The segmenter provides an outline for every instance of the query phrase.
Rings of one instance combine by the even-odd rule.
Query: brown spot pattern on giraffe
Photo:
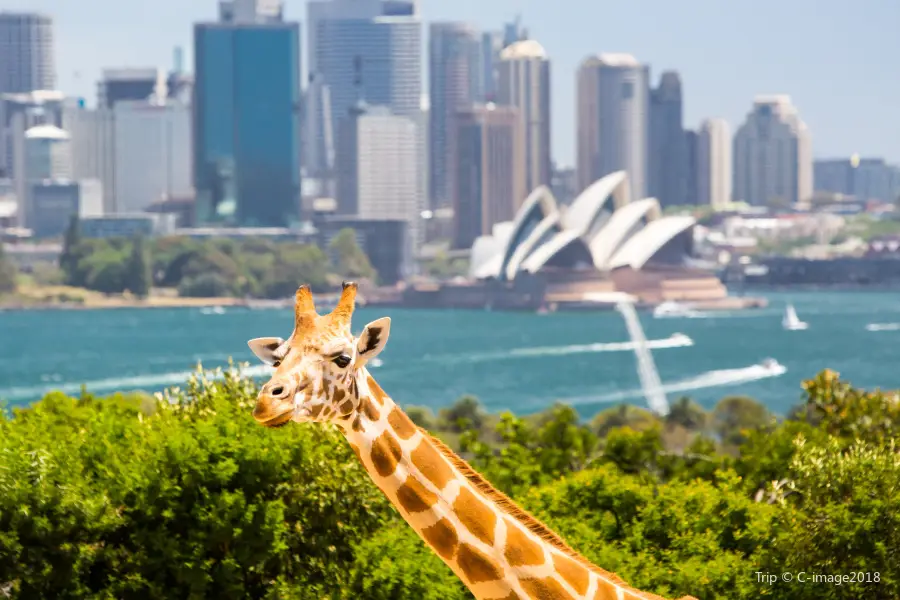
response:
[[[400,408],[395,406],[388,416],[388,423],[397,435],[403,440],[407,440],[413,437],[417,431],[416,427],[406,414],[404,414]]]
[[[397,491],[398,503],[409,513],[418,513],[430,509],[437,501],[437,496],[428,490],[417,480],[412,476],[408,476],[405,482]]]
[[[446,560],[452,560],[456,552],[458,541],[458,537],[455,530],[446,518],[442,518],[433,525],[422,530],[422,535],[425,540],[435,551],[441,557]]]
[[[582,595],[586,594],[589,584],[589,572],[587,568],[568,557],[557,553],[553,553],[553,564],[560,576],[577,592]]]
[[[444,489],[447,484],[453,479],[453,474],[449,465],[442,455],[433,447],[429,444],[427,440],[423,440],[411,453],[411,460],[413,464],[422,474],[426,478],[438,489]]]
[[[367,398],[361,399],[362,408],[363,412],[370,422],[376,422],[380,419],[380,415],[372,400]]]
[[[402,455],[402,451],[399,444],[389,431],[385,431],[379,437],[375,439],[372,445],[371,458],[376,471],[381,477],[386,477],[392,474],[395,470],[398,462]]]
[[[570,594],[569,594],[561,584],[552,578],[546,578],[540,579],[534,578],[524,579],[520,579],[520,584],[532,600],[577,600]]]
[[[382,389],[377,383],[371,375],[367,375],[367,385],[369,389],[371,395],[380,406],[385,404],[384,400],[386,396],[385,392]]]
[[[523,532],[522,525],[506,520],[507,531],[505,557],[511,567],[522,566],[534,566],[543,564],[544,558],[542,547]]]
[[[591,600],[618,600],[616,589],[614,585],[601,581],[598,582],[598,589]]]
[[[456,561],[466,581],[471,585],[484,582],[496,581],[502,578],[499,568],[486,556],[471,545],[463,543],[459,547]]]
[[[488,545],[493,545],[496,522],[497,517],[492,509],[466,486],[462,486],[453,505],[453,508],[462,526],[478,539]]]

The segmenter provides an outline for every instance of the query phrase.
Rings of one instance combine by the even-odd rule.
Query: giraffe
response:
[[[309,286],[301,286],[296,293],[294,330],[288,339],[273,337],[251,339],[248,344],[258,359],[275,368],[272,378],[261,387],[252,416],[265,427],[281,427],[293,422],[331,423],[339,428],[369,475],[416,533],[455,573],[478,600],[627,600],[663,600],[658,596],[633,589],[615,575],[598,568],[568,546],[558,535],[502,494],[444,444],[414,424],[401,408],[381,389],[365,366],[383,350],[390,332],[390,317],[381,318],[369,323],[355,339],[350,327],[357,289],[356,283],[344,283],[340,299],[331,314],[317,315]]]

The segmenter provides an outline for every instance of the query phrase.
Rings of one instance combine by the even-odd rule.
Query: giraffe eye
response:
[[[338,365],[341,368],[345,368],[350,364],[351,360],[349,356],[345,354],[341,354],[333,359],[334,363]]]

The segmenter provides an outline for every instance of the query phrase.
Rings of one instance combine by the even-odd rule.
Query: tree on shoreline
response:
[[[150,288],[152,284],[152,276],[150,268],[150,264],[145,247],[143,236],[137,234],[132,241],[132,247],[127,267],[126,284],[126,288],[133,294],[143,299],[149,295]]]
[[[17,286],[17,271],[5,255],[5,248],[1,240],[0,242],[0,294],[16,292]]]

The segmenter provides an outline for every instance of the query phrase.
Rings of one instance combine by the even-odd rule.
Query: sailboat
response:
[[[782,320],[782,325],[785,330],[804,330],[808,328],[808,323],[801,321],[800,320],[792,304],[788,304],[785,310],[785,314]]]

